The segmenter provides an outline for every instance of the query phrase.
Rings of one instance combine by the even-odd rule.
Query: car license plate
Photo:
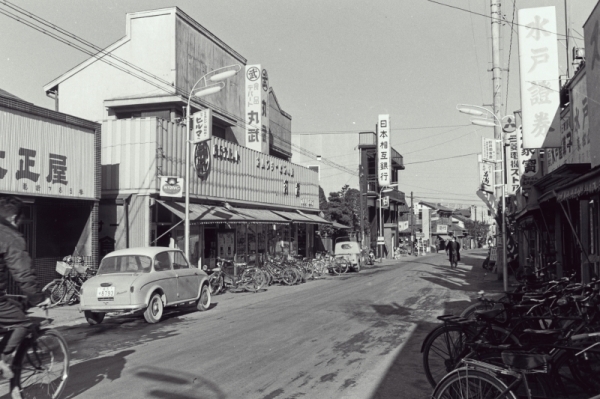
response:
[[[115,287],[101,287],[97,288],[97,297],[99,301],[110,301],[114,300],[115,291]]]

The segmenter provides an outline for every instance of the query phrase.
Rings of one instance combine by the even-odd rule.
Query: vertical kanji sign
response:
[[[266,70],[262,68],[260,64],[248,65],[245,68],[245,103],[246,147],[265,153],[269,153],[269,85],[268,76]]]
[[[521,178],[519,164],[519,147],[517,131],[505,135],[507,144],[505,147],[505,158],[507,171],[506,174],[506,195],[514,195],[519,187]]]
[[[193,114],[193,126],[191,142],[194,144],[197,144],[201,142],[210,140],[212,136],[212,114],[210,109],[207,109],[200,111]]]
[[[380,186],[389,186],[392,180],[391,176],[392,172],[391,163],[392,161],[391,156],[390,133],[390,118],[388,114],[380,114],[378,118],[377,129],[377,159],[378,181]]]
[[[558,147],[560,123],[559,79],[557,37],[556,15],[554,6],[524,9],[518,11],[519,56],[522,114],[523,142],[523,149],[533,149],[545,147]]]

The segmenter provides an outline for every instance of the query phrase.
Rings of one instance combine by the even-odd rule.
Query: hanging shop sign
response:
[[[493,139],[486,138],[482,138],[482,160],[485,161],[490,162],[494,162],[496,161],[495,140]]]
[[[439,223],[436,227],[436,233],[447,233],[448,231],[448,225],[440,224]]]
[[[555,78],[559,75],[558,62],[557,33],[555,6],[522,9],[518,10],[518,22],[520,77],[522,113],[523,143],[523,149],[537,149],[545,147],[558,147],[558,134],[560,119],[559,79]]]
[[[267,70],[262,68],[260,64],[248,65],[245,68],[245,106],[246,118],[245,122],[246,126],[246,147],[265,153],[269,153],[269,91],[269,84]]]
[[[485,162],[479,162],[479,186],[482,191],[487,192],[494,193],[494,184],[495,186],[494,179],[495,176],[494,171],[494,164]]]
[[[517,131],[517,137],[520,150],[518,156],[520,180],[520,184],[523,190],[529,190],[536,181],[542,176],[541,163],[539,149],[530,149],[524,148],[522,130],[520,127]]]
[[[392,162],[391,153],[390,132],[391,134],[390,125],[390,119],[388,114],[380,114],[378,118],[377,131],[377,159],[378,179],[379,185],[383,187],[391,184],[392,173],[391,162]]]
[[[381,208],[389,209],[389,197],[387,196],[383,196],[385,197],[381,197]]]
[[[94,199],[95,187],[95,132],[78,129],[69,125],[49,122],[41,118],[32,118],[0,110],[0,120],[2,120],[2,131],[0,135],[0,191],[43,196]]]
[[[505,148],[505,158],[507,171],[506,176],[506,185],[505,189],[507,195],[515,194],[520,185],[519,155],[518,136],[516,132],[505,134],[507,145]]]
[[[409,222],[408,220],[406,221],[398,221],[398,230],[400,231],[407,230],[409,227]]]
[[[183,179],[175,176],[160,176],[160,197],[174,197],[181,198],[183,191],[183,186],[184,184]]]
[[[193,121],[193,125],[191,141],[193,144],[197,144],[201,142],[210,140],[212,136],[212,113],[210,109],[206,109],[201,111],[194,113],[192,117]]]
[[[213,144],[213,157],[223,160],[228,160],[237,163],[240,161],[240,155],[238,151],[231,146],[225,145]]]

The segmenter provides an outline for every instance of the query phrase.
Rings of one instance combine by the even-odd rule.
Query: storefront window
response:
[[[237,224],[236,227],[237,242],[236,257],[236,261],[241,262],[245,262],[247,253],[246,252],[246,224]]]
[[[307,228],[306,230],[307,225],[305,224],[298,224],[297,227],[298,234],[297,235],[298,239],[297,252],[298,255],[305,257],[307,256],[306,250],[307,242],[307,233],[306,235]]]
[[[235,241],[236,234],[236,230],[230,229],[232,230],[224,230],[218,232],[218,256],[221,258],[230,259],[234,259],[236,252],[236,239]]]
[[[247,232],[248,248],[248,255],[247,262],[250,264],[255,264],[256,259],[257,247],[257,226],[259,225],[253,224],[249,224],[247,228],[248,234]]]

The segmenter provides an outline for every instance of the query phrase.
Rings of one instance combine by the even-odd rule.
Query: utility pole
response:
[[[496,184],[495,191],[495,195],[501,205],[501,231],[502,239],[501,243],[497,243],[497,270],[501,272],[504,284],[504,290],[508,291],[508,284],[506,250],[506,214],[505,209],[506,205],[505,196],[504,144],[502,136],[502,128],[499,124],[495,124],[494,129],[494,137],[496,141],[496,151],[495,180]],[[492,53],[493,93],[493,111],[499,121],[502,119],[501,113],[502,97],[502,88],[501,75],[502,71],[500,57],[500,29],[502,21],[501,8],[501,0],[491,0]]]
[[[364,188],[364,179],[365,177],[363,171],[364,169],[362,163],[362,150],[361,152],[359,168],[359,181],[360,195],[359,199],[360,203],[360,230],[359,237],[361,249],[364,244],[364,223],[363,196],[366,195],[366,191]]]
[[[411,190],[411,203],[409,217],[409,221],[411,233],[411,254],[414,254],[414,246],[415,248],[414,241],[414,223],[413,216],[414,212],[413,203],[413,193]]]

